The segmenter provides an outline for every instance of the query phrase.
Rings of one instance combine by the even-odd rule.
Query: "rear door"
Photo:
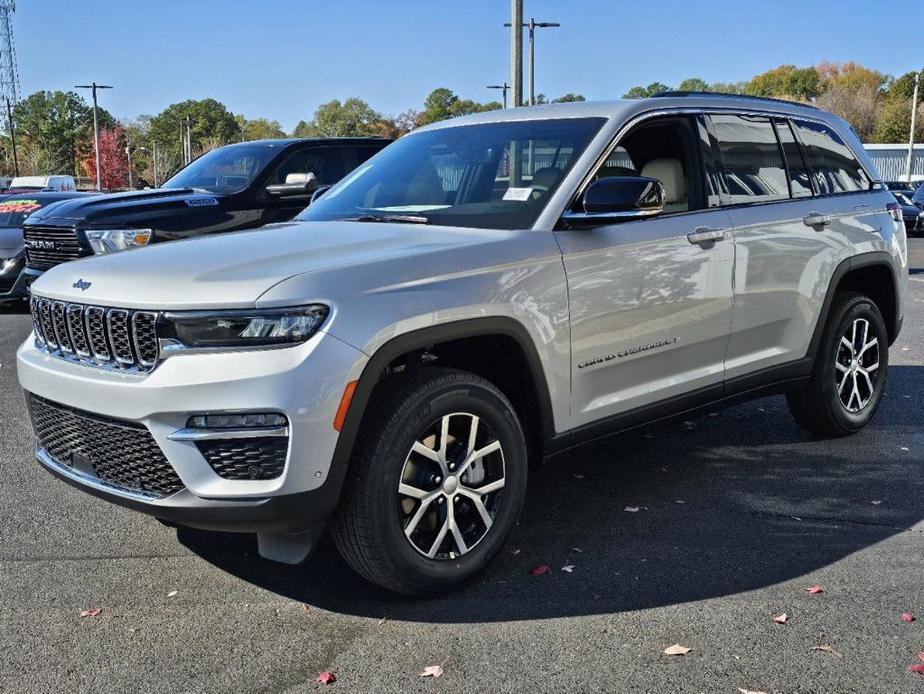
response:
[[[726,358],[726,379],[732,383],[769,367],[777,367],[805,357],[834,269],[848,250],[849,242],[840,231],[843,221],[831,222],[837,217],[831,196],[818,195],[818,187],[792,124],[785,118],[745,114],[712,114],[709,123],[718,145],[725,183],[723,198],[734,227],[735,266],[734,281],[735,290],[731,332]]]

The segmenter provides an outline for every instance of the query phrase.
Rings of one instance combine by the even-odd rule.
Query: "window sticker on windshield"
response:
[[[534,189],[532,188],[509,187],[503,196],[503,200],[508,201],[528,201]]]

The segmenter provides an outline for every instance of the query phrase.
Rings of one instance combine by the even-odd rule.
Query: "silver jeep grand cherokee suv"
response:
[[[900,211],[846,122],[808,106],[752,98],[676,93],[646,100],[557,105],[489,112],[428,126],[390,145],[339,183],[292,222],[247,232],[173,243],[70,263],[51,270],[33,285],[34,333],[18,351],[18,370],[37,437],[37,460],[58,477],[97,496],[182,525],[257,533],[262,555],[291,563],[305,559],[327,522],[346,561],[366,578],[401,594],[426,595],[453,588],[479,572],[503,546],[525,501],[528,462],[614,431],[739,396],[785,392],[795,420],[809,431],[833,437],[857,432],[870,421],[885,388],[889,346],[900,331],[907,274],[906,238]]]

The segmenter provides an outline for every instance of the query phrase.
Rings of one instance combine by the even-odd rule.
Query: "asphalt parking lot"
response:
[[[24,315],[0,318],[0,692],[298,692],[324,689],[354,692],[458,691],[781,692],[911,692],[924,690],[924,676],[907,671],[924,647],[924,240],[913,240],[911,288],[903,333],[892,349],[888,393],[872,426],[858,436],[834,441],[812,440],[796,428],[779,396],[640,430],[557,458],[532,476],[527,508],[508,548],[479,581],[450,597],[414,602],[389,595],[354,577],[327,543],[305,567],[285,567],[260,560],[252,538],[167,528],[150,518],[109,505],[51,478],[31,460],[31,435],[15,375],[14,350],[30,329]],[[668,657],[661,652],[677,642],[692,649],[686,656]],[[442,665],[443,677],[422,679],[417,675],[429,665]],[[320,671],[335,672],[338,682],[327,686],[314,682]],[[543,563],[552,570],[534,577],[529,570]],[[79,617],[88,608],[102,608],[97,617]],[[785,626],[772,622],[782,612],[789,616]],[[901,620],[903,611],[918,615],[912,623]]]

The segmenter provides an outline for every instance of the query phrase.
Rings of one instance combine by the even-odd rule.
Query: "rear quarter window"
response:
[[[804,148],[818,192],[822,195],[827,195],[868,190],[870,186],[870,180],[850,149],[835,131],[826,125],[814,122],[794,120],[794,124]]]

